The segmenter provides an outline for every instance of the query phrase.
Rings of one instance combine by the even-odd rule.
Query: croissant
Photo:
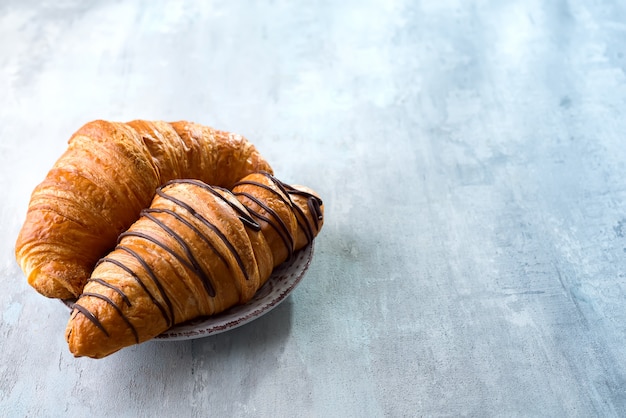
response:
[[[57,161],[43,182],[36,187],[32,194],[25,221],[16,242],[16,257],[30,284],[44,296],[56,298],[75,298],[80,294],[98,259],[114,247],[118,236],[137,220],[141,210],[149,206],[156,188],[173,179],[182,178],[194,178],[213,185],[229,187],[245,175],[262,170],[272,173],[271,168],[251,143],[241,136],[184,121],[172,123],[136,120],[128,123],[116,123],[99,120],[86,124],[71,137],[67,150]]]
[[[122,233],[115,249],[98,262],[82,294],[74,304],[66,330],[66,337],[70,350],[75,356],[104,357],[125,347],[151,339],[175,325],[200,316],[215,314],[235,305],[247,302],[268,279],[272,270],[314,239],[323,224],[323,205],[318,195],[306,187],[285,185],[268,173],[254,173],[237,182],[231,191],[192,179],[174,180],[158,189],[150,207],[142,212],[141,216],[126,232]]]

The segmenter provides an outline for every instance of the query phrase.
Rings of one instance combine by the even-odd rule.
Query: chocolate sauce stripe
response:
[[[269,179],[274,182],[277,187],[289,198],[292,205],[297,206],[291,198],[292,194],[303,196],[309,199],[313,199],[317,200],[320,205],[322,202],[320,198],[309,192],[297,189],[292,186],[281,181],[272,175],[268,173],[263,171],[264,172],[259,172]]]
[[[262,171],[258,173],[263,175],[271,181],[283,192],[285,196],[287,196],[287,192],[286,187],[292,187],[284,183],[279,180],[271,174],[265,171]]]
[[[287,185],[268,173],[265,173],[266,177],[267,177],[274,182],[284,195],[290,197],[288,196],[287,187],[289,185]]]
[[[291,234],[288,228],[280,216],[271,208],[254,196],[246,192],[233,193],[236,196],[244,196],[257,204],[277,221],[278,225],[270,220],[270,219],[249,208],[248,208],[254,216],[268,223],[280,236],[288,252],[288,259],[292,258],[294,250],[294,238]]]
[[[321,221],[322,215],[320,207],[323,203],[322,199],[310,193],[296,189],[292,189],[288,191],[289,196],[294,195],[305,197],[308,201],[310,206],[311,204],[316,209],[311,213],[314,213],[316,218]]]
[[[301,193],[293,193],[307,198],[307,206],[311,215],[311,218],[305,214],[305,212],[301,209],[299,205],[295,204],[294,207],[297,213],[305,220],[306,224],[306,230],[304,225],[300,222],[299,218],[297,217],[299,226],[303,229],[309,243],[313,240],[315,236],[311,222],[312,217],[316,230],[319,231],[319,223],[321,219],[321,210],[319,204],[319,200],[313,195],[305,192]],[[291,192],[289,192],[290,200],[291,198]]]
[[[170,180],[166,185],[170,184],[181,183],[191,184],[200,187],[209,192],[223,201],[236,211],[241,221],[255,231],[261,231],[261,226],[253,218],[250,214],[233,202],[232,202],[216,190],[220,190],[232,194],[230,190],[220,187],[208,185],[198,180],[189,179]]]
[[[156,189],[158,195],[180,206],[188,211],[193,216],[198,219],[219,237],[219,238],[227,247],[235,259],[246,280],[249,280],[249,276],[242,259],[236,248],[234,246],[222,232],[212,223],[190,206],[184,202],[165,193],[161,190]]]
[[[215,292],[210,275],[201,267],[189,246],[181,236],[164,223],[149,213],[144,213],[144,216],[152,221],[161,228],[173,238],[176,240],[186,254],[187,260],[184,259],[172,249],[159,241],[148,236],[152,242],[154,242],[176,257],[180,262],[194,272],[201,280],[206,291],[211,297],[215,297]]]
[[[296,220],[299,226],[304,232],[307,238],[307,242],[311,242],[314,236],[309,220],[299,206],[293,202],[289,193],[278,180],[268,174],[267,177],[276,184],[283,193],[280,192],[268,185],[254,181],[248,180],[241,181],[237,183],[233,187],[240,185],[250,185],[258,187],[270,192],[275,195],[293,210],[297,211],[306,222],[306,224],[303,223],[297,215]],[[288,196],[286,200],[284,196]]]
[[[111,284],[99,278],[90,278],[86,281],[89,282],[95,282],[103,286],[113,290],[120,295],[129,308],[130,307],[133,306],[132,305],[129,298],[127,296],[122,290]]]
[[[314,235],[311,224],[309,219],[301,208],[296,204],[294,207],[296,214],[296,219],[298,224],[300,228],[304,232],[307,239],[307,243],[309,243],[314,239]],[[300,219],[300,218],[304,219],[304,224]]]
[[[323,217],[320,207],[323,203],[321,199],[313,194],[302,190],[299,190],[289,185],[283,184],[287,189],[287,193],[291,200],[291,195],[295,195],[307,198],[307,205],[311,214],[314,219],[316,223],[316,229],[320,230],[319,229],[319,221],[321,221]]]
[[[135,237],[143,239],[149,241],[158,246],[173,256],[182,264],[190,270],[195,272],[195,268],[189,260],[184,259],[181,255],[177,253],[171,248],[167,246],[163,243],[157,239],[147,234],[137,231],[128,231],[120,235],[120,237]]]
[[[313,218],[315,220],[316,228],[319,231],[320,226],[319,225],[320,221],[323,219],[323,215],[321,210],[321,206],[322,202],[321,199],[310,198],[307,200],[307,204],[309,208],[309,211],[314,215]]]
[[[105,258],[100,259],[96,265],[96,266],[104,262],[108,262],[113,264],[122,269],[132,277],[133,277],[140,286],[144,292],[148,295],[152,302],[157,306],[166,322],[168,323],[168,327],[172,325],[172,319],[168,315],[166,311],[164,306],[158,301],[143,282],[136,274],[134,271],[121,262],[115,259],[107,257],[103,257]]]
[[[320,204],[324,203],[323,202],[322,199],[312,193],[297,189],[291,186],[287,185],[285,186],[289,187],[287,189],[287,194],[293,195],[297,195],[301,196],[315,200]]]
[[[153,282],[157,287],[168,308],[170,314],[168,326],[172,326],[175,322],[175,318],[173,306],[171,301],[169,297],[162,284],[152,269],[146,261],[136,252],[130,248],[122,245],[119,245],[115,248],[125,251],[136,259],[142,266]]]
[[[319,231],[319,223],[323,217],[320,205],[322,204],[322,200],[316,196],[310,193],[291,188],[288,192],[291,200],[291,195],[295,195],[305,197],[307,200],[307,206],[315,224],[316,231]],[[311,233],[311,237],[309,240],[309,242],[315,237],[310,226],[309,217],[304,214],[304,213],[298,205],[294,205],[307,221],[307,225],[310,229]]]
[[[250,180],[244,180],[236,183],[233,188],[237,186],[244,185],[249,185],[258,187],[270,192],[275,195],[286,204],[291,207],[294,207],[294,202],[288,199],[288,194],[284,188],[280,188],[281,191],[285,190],[283,194],[279,191],[266,184]],[[274,181],[271,177],[270,180]],[[278,183],[274,183],[278,186]]]
[[[75,309],[79,312],[81,313],[89,320],[98,328],[108,337],[110,337],[109,333],[107,331],[102,324],[88,309],[77,303],[73,303],[73,309]]]
[[[177,213],[169,209],[155,208],[144,209],[143,213],[158,213],[167,214],[173,217],[180,222],[184,224],[192,230],[215,254],[225,264],[230,268],[230,263],[229,265],[226,259],[215,247],[209,238],[204,234],[194,225],[186,219]]]
[[[302,190],[297,189],[289,184],[284,183],[277,179],[269,173],[265,173],[266,176],[276,183],[276,184],[285,194],[289,196],[293,194],[305,197],[308,199],[316,201],[318,206],[323,204],[322,199],[317,196],[309,192]],[[318,216],[321,216],[321,212],[317,211]]]
[[[284,195],[288,197],[286,201],[282,194],[268,185],[258,182],[250,180],[245,180],[235,183],[234,187],[238,185],[251,185],[256,186],[271,192],[277,196],[296,211],[305,220],[306,224],[303,223],[297,215],[296,218],[299,226],[305,233],[308,243],[315,239],[310,220],[298,205],[294,203],[290,195],[304,196],[307,200],[307,205],[315,222],[316,230],[319,230],[319,220],[321,220],[321,213],[319,206],[321,203],[321,199],[311,193],[297,189],[280,181],[270,174],[266,172],[259,172],[275,184]]]
[[[84,292],[79,298],[88,297],[94,297],[100,299],[104,301],[114,308],[114,309],[120,316],[126,324],[131,330],[135,338],[136,343],[139,343],[139,339],[137,331],[130,321],[123,312],[121,308],[112,300],[108,297],[104,295],[96,293],[88,292]]]

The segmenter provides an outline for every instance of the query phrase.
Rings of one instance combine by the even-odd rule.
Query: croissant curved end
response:
[[[63,276],[59,274],[58,262],[51,262],[47,264],[36,266],[28,265],[26,258],[21,258],[19,264],[23,271],[27,273],[26,277],[28,283],[42,295],[49,298],[69,299],[78,297],[83,289],[75,289],[71,287],[71,283],[63,279]]]

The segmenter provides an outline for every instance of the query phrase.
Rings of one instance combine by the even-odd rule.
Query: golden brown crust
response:
[[[126,346],[144,341],[159,335],[171,326],[197,317],[215,314],[235,305],[248,302],[269,277],[274,266],[280,264],[295,250],[305,245],[317,235],[322,224],[323,205],[315,194],[284,185],[268,174],[251,174],[234,186],[233,193],[192,180],[177,180],[159,189],[149,209],[122,235],[118,245],[95,269],[76,304],[67,326],[66,335],[71,352],[78,356],[103,357]],[[298,239],[305,220],[316,225],[312,236],[304,233],[308,241],[302,242]],[[277,231],[278,224],[283,225],[289,236],[286,241]],[[291,247],[286,250],[284,242],[290,242]]]
[[[97,120],[86,124],[71,137],[67,150],[57,161],[44,180],[33,192],[25,221],[16,243],[16,257],[30,284],[46,297],[71,298],[79,295],[97,260],[114,246],[118,235],[138,219],[140,211],[149,205],[157,187],[174,178],[196,178],[208,183],[228,187],[245,175],[254,171],[271,169],[252,144],[240,136],[219,131],[200,125],[184,121],[175,123],[134,121],[125,124]]]

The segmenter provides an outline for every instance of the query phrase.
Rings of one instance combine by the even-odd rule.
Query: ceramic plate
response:
[[[234,307],[220,314],[208,317],[200,318],[175,326],[155,338],[173,341],[180,340],[200,338],[216,334],[241,326],[254,320],[269,312],[284,300],[297,286],[307,271],[313,256],[313,243],[293,254],[292,260],[286,262],[276,268],[265,284],[248,303]],[[71,307],[71,301],[64,301],[66,305]]]

